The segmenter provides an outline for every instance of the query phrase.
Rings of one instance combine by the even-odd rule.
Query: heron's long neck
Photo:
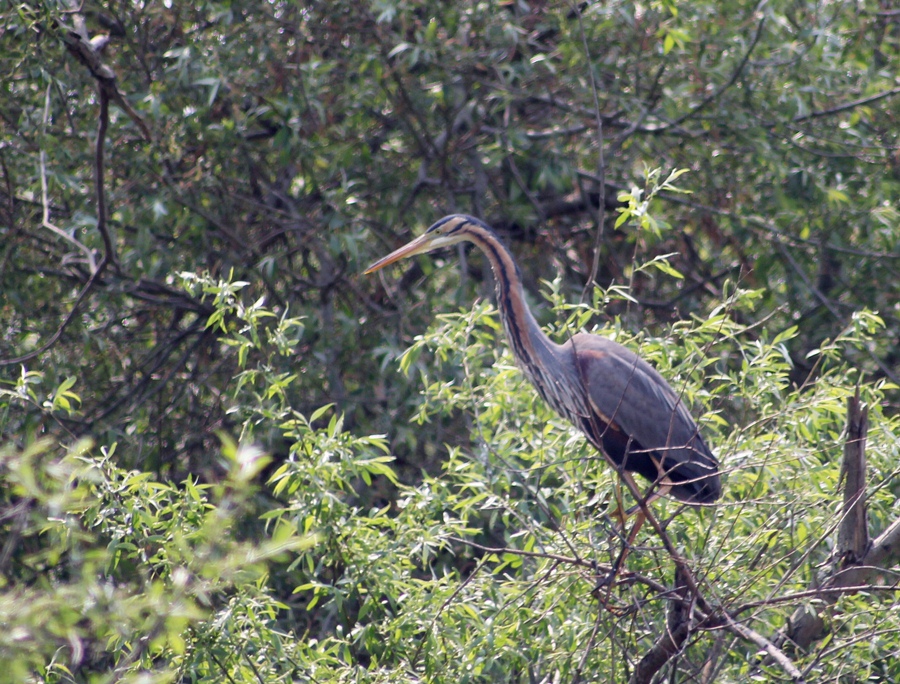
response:
[[[560,395],[561,380],[576,374],[573,364],[567,363],[560,352],[560,347],[547,337],[538,325],[526,303],[519,270],[511,254],[492,231],[482,228],[469,231],[469,239],[481,249],[491,263],[496,285],[497,303],[508,339],[517,362],[542,396],[561,415],[569,415],[571,402]]]

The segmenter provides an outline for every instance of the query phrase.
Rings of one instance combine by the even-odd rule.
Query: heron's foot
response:
[[[611,569],[610,571],[598,577],[596,586],[592,589],[591,594],[606,611],[616,616],[621,617],[633,612],[635,608],[633,605],[622,605],[620,601],[612,594],[613,587],[623,581],[627,581],[625,576],[630,576],[630,573],[618,573],[617,570]]]
[[[606,589],[607,591],[607,599],[608,597],[608,592],[616,582],[617,569],[610,569],[608,572],[598,576],[596,580],[596,584],[591,592],[592,595],[599,598],[600,591]]]
[[[613,565],[607,567],[602,569],[595,565],[596,584],[590,594],[604,603],[609,600],[612,589],[617,583],[620,574],[622,562],[624,558],[624,554],[620,554]]]

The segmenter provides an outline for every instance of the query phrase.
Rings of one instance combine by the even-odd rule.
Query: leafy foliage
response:
[[[267,461],[255,448],[224,443],[222,482],[167,484],[115,466],[115,447],[95,456],[89,442],[59,452],[46,442],[4,453],[5,533],[16,541],[6,563],[5,615],[11,625],[0,650],[7,666],[23,680],[35,672],[49,682],[111,670],[116,678],[149,670],[167,679],[281,681],[302,676],[330,682],[364,673],[370,681],[395,681],[413,672],[434,682],[572,678],[603,672],[623,680],[659,632],[673,565],[651,534],[640,538],[622,582],[598,589],[598,576],[618,552],[620,541],[608,512],[617,500],[616,478],[597,453],[538,402],[498,341],[499,329],[492,306],[483,304],[468,312],[442,316],[402,359],[406,369],[416,369],[425,389],[416,422],[424,424],[444,413],[463,413],[476,437],[470,449],[449,448],[440,476],[425,475],[417,485],[399,482],[381,437],[354,437],[342,429],[342,419],[327,406],[306,418],[281,402],[283,380],[266,374],[234,385],[234,407],[273,401],[244,418],[249,426],[274,415],[290,449],[287,460],[270,473],[266,510],[254,523],[260,493],[252,483]],[[681,324],[667,338],[632,338],[618,325],[603,331],[653,359],[702,411],[702,422],[728,468],[726,501],[711,509],[680,512],[674,502],[659,502],[659,515],[714,605],[761,629],[784,623],[831,558],[845,401],[856,379],[843,360],[847,350],[866,344],[882,322],[864,313],[853,330],[822,349],[815,384],[792,387],[786,334],[750,341],[737,313],[755,309],[759,293],[736,291],[721,313]],[[835,605],[832,638],[817,651],[798,655],[797,664],[824,681],[845,669],[889,679],[895,602],[877,594],[866,599],[847,595]],[[873,411],[870,457],[873,479],[884,483],[869,500],[873,524],[881,528],[891,520],[896,496],[890,484],[898,447],[896,421]],[[687,676],[712,663],[726,678],[745,676],[754,652],[732,646],[710,661],[725,634],[700,629],[677,664]],[[285,317],[263,336],[259,324],[277,319],[257,301],[230,330],[226,345],[246,340],[261,364],[281,348],[279,330],[295,326]],[[203,287],[217,302],[213,326],[234,310],[234,284],[206,282]],[[584,323],[584,307],[562,307],[563,329]],[[862,388],[871,408],[881,405],[884,383]],[[735,427],[721,416],[741,412],[744,420]]]
[[[843,569],[837,548],[848,401],[858,387],[869,414],[867,507],[873,538],[897,521],[897,374],[898,16],[879,2],[503,2],[122,3],[46,0],[0,8],[0,309],[0,604],[2,665],[15,681],[559,681],[635,679],[680,611],[689,613],[687,637],[654,675],[657,681],[740,681],[791,676],[778,652],[810,682],[899,680],[894,557],[859,591],[813,592]],[[399,277],[357,278],[363,266],[448,211],[466,211],[488,219],[514,248],[538,318],[559,339],[586,328],[612,337],[649,359],[690,402],[725,469],[726,499],[716,507],[682,511],[670,500],[653,505],[665,533],[644,529],[616,583],[597,584],[623,545],[610,515],[623,493],[603,459],[542,404],[513,365],[488,295],[487,267],[475,252],[412,261]],[[819,640],[788,634],[801,608],[825,621]],[[686,570],[698,584],[686,609],[676,579]]]

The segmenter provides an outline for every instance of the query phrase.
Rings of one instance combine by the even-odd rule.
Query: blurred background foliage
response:
[[[808,588],[825,565],[835,521],[845,401],[859,383],[870,408],[871,517],[876,534],[897,517],[897,370],[900,359],[900,82],[900,14],[886,2],[527,2],[45,2],[0,8],[0,423],[4,606],[9,622],[0,657],[25,678],[104,682],[148,672],[193,681],[369,678],[486,681],[625,680],[660,628],[667,602],[647,584],[614,588],[608,613],[589,600],[592,563],[607,563],[617,549],[605,514],[615,480],[597,457],[543,406],[513,367],[490,303],[491,275],[480,254],[461,248],[362,278],[363,268],[450,211],[470,212],[489,221],[516,254],[537,319],[553,333],[595,328],[638,350],[689,396],[728,476],[722,509],[679,515],[677,541],[721,606],[760,602],[742,616],[771,638],[798,604],[770,600]],[[838,642],[796,656],[812,680],[891,681],[889,654],[900,648],[890,595],[847,599],[829,624]],[[715,630],[699,632],[670,676],[703,681],[739,681],[772,665],[751,660],[756,647]],[[96,154],[103,104],[96,74],[73,47],[73,35],[116,77],[105,140],[100,211]],[[672,583],[672,567],[651,535],[628,567],[662,586]],[[485,552],[450,539],[579,557],[587,566]]]

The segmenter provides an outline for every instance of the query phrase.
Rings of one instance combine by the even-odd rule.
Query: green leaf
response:
[[[311,415],[309,419],[309,423],[314,423],[330,410],[334,406],[333,402],[322,406],[314,411]]]

